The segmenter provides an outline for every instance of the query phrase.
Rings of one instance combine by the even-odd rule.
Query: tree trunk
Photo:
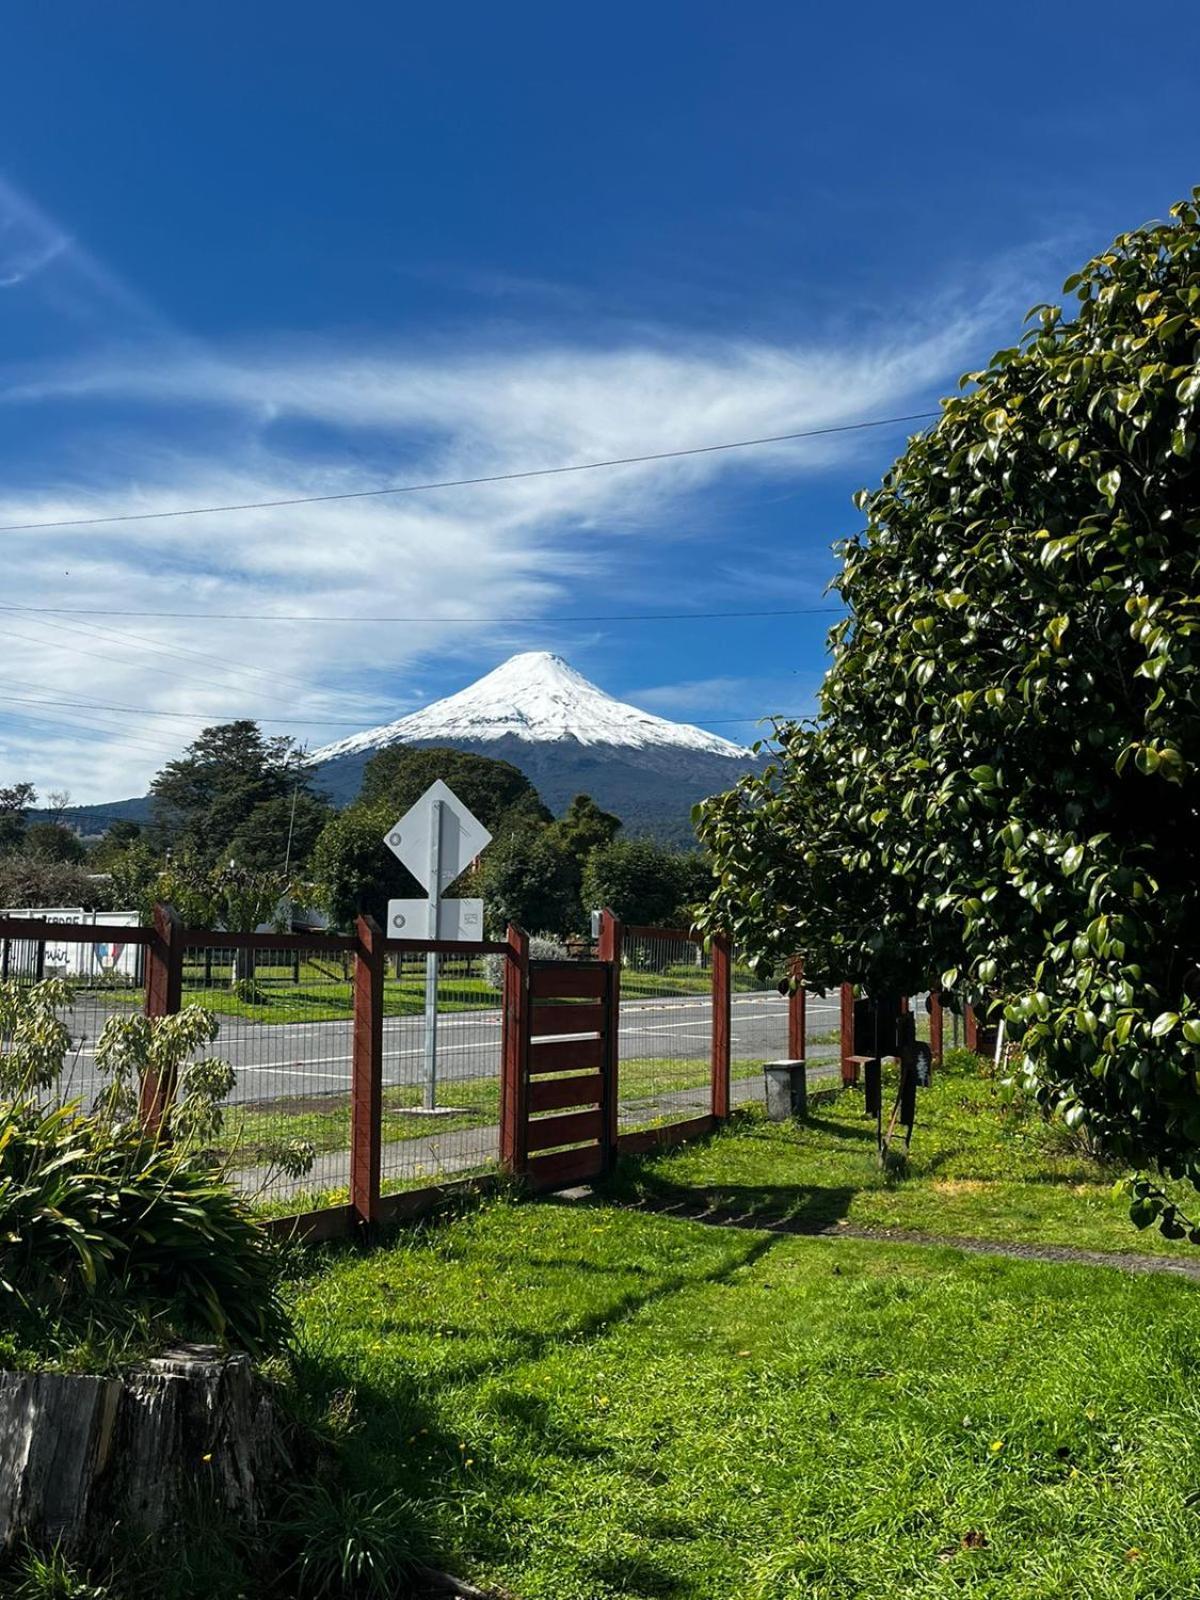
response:
[[[23,1541],[85,1554],[99,1549],[114,1525],[149,1537],[177,1524],[198,1495],[245,1525],[255,1525],[262,1510],[262,1493],[288,1462],[270,1390],[255,1376],[247,1355],[223,1356],[214,1346],[181,1346],[129,1373],[109,1378],[48,1373],[0,1373],[0,1551]]]

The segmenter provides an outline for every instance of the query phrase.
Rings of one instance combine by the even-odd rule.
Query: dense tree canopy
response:
[[[26,811],[36,802],[36,792],[33,784],[23,782],[0,787],[0,856],[21,849],[26,827]]]
[[[328,808],[310,792],[308,767],[289,737],[265,737],[253,721],[241,720],[207,728],[180,757],[166,765],[151,782],[157,825],[175,847],[202,866],[212,867],[222,858],[239,859],[238,850],[256,870],[282,870],[289,857],[292,864],[303,859],[328,815]]]
[[[529,779],[509,763],[462,751],[396,746],[379,752],[366,766],[360,800],[329,819],[314,846],[309,871],[321,903],[337,925],[348,926],[359,913],[368,913],[384,923],[388,898],[419,897],[424,891],[384,844],[385,832],[440,777],[495,836],[488,858],[509,839],[543,832],[550,817]],[[457,895],[486,892],[463,881],[450,891]]]
[[[674,852],[648,839],[615,840],[592,851],[583,870],[582,897],[587,910],[606,907],[627,923],[665,927],[691,926],[693,902],[700,900],[711,886],[711,869],[700,854]]]
[[[393,810],[392,822],[409,809],[438,778],[445,782],[468,809],[494,833],[504,820],[514,814],[548,822],[551,815],[542,804],[536,789],[526,775],[509,762],[451,748],[423,748],[400,744],[380,750],[365,767],[358,801],[369,805],[385,801]]]
[[[707,919],[766,957],[803,953],[816,983],[852,978],[881,989],[910,988],[935,976],[979,1005],[1001,1004],[1041,1098],[1123,1158],[1200,1179],[1200,471],[1200,205],[1200,191],[1165,223],[1126,234],[1064,285],[1078,307],[1039,306],[1022,341],[970,376],[931,432],[914,440],[878,490],[859,497],[867,527],[843,546],[839,589],[849,613],[831,635],[834,655],[815,724],[780,726],[774,768],[704,807],[698,823],[721,876]]]

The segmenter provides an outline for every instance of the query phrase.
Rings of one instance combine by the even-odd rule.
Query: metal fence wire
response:
[[[625,930],[622,946],[619,1065],[619,1126],[622,1131],[657,1126],[707,1114],[711,1104],[711,960],[701,945],[682,932]]]
[[[385,1195],[497,1169],[499,1161],[499,1115],[504,957],[436,956],[436,1020],[430,1037],[427,977],[435,968],[424,954],[389,952],[384,986],[381,1188]]]
[[[345,1203],[348,1198],[353,957],[339,952],[273,950],[237,951],[209,944],[187,948],[184,954],[182,1004],[203,1006],[218,1018],[220,1032],[208,1052],[229,1062],[236,1076],[214,1147],[230,1181],[266,1210],[287,1212]]]

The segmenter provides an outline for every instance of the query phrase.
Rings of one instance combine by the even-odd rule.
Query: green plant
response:
[[[45,1553],[32,1549],[20,1552],[5,1573],[0,1574],[0,1595],[7,1600],[116,1600],[108,1586],[91,1582],[86,1574],[57,1546]]]
[[[1200,838],[1193,823],[1200,795],[1200,487],[1195,446],[1200,425],[1200,189],[1164,222],[1126,233],[1063,285],[1078,307],[1036,306],[1022,340],[967,377],[933,429],[915,439],[878,489],[858,497],[867,528],[843,544],[838,588],[849,614],[831,633],[834,657],[815,724],[781,724],[769,769],[701,809],[700,831],[716,859],[721,882],[705,918],[763,958],[803,953],[810,983],[856,980],[879,992],[908,992],[931,979],[1004,1016],[1039,1100],[1123,1161],[1200,1183],[1200,966]]]
[[[60,979],[47,979],[33,985],[10,983],[0,984],[0,1096],[21,1096],[49,1087],[60,1074],[71,1043],[68,1031],[59,1014],[71,1004],[71,992],[68,984]]]
[[[96,1065],[108,1080],[91,1113],[78,1104],[46,1105],[41,1094],[59,1075],[71,1039],[59,1012],[71,1002],[67,984],[52,979],[31,987],[0,985],[0,1275],[0,1293],[27,1315],[86,1319],[100,1293],[107,1313],[125,1296],[134,1322],[146,1304],[177,1306],[183,1317],[258,1349],[280,1338],[286,1326],[274,1290],[274,1270],[268,1246],[244,1202],[215,1177],[206,1145],[222,1130],[223,1101],[234,1084],[230,1064],[211,1057],[188,1060],[219,1033],[218,1020],[198,1007],[164,1018],[110,1017],[96,1045]],[[165,1126],[152,1136],[137,1120],[138,1087],[147,1075],[179,1086]]]
[[[28,1101],[0,1102],[0,1291],[26,1309],[53,1315],[85,1315],[89,1300],[100,1288],[133,1303],[174,1304],[185,1318],[257,1351],[281,1339],[287,1327],[275,1293],[273,1260],[268,1241],[254,1221],[244,1200],[220,1182],[201,1156],[148,1139],[135,1124],[83,1113],[76,1105],[44,1109]]]
[[[289,1592],[306,1600],[386,1600],[405,1590],[414,1571],[426,1561],[430,1551],[413,1502],[397,1491],[374,1495],[320,1483],[293,1492],[271,1530],[285,1552],[295,1552],[281,1574]]]

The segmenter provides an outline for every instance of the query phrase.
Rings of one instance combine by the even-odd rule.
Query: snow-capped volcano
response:
[[[509,738],[532,743],[573,741],[581,746],[603,746],[641,750],[674,748],[742,762],[751,754],[744,748],[692,725],[670,721],[614,699],[553,653],[535,651],[517,654],[463,690],[389,724],[342,739],[315,752],[312,758],[318,764],[400,743],[461,745],[491,742]]]
[[[379,751],[390,746],[448,747],[510,762],[530,778],[545,805],[558,814],[576,794],[585,793],[622,818],[629,834],[648,833],[680,845],[695,842],[689,815],[694,802],[730,787],[740,774],[758,765],[752,752],[695,726],[673,722],[614,699],[551,652],[529,652],[516,655],[465,689],[395,721],[329,744],[312,755],[317,785],[338,805],[352,802],[359,793],[366,764]]]

